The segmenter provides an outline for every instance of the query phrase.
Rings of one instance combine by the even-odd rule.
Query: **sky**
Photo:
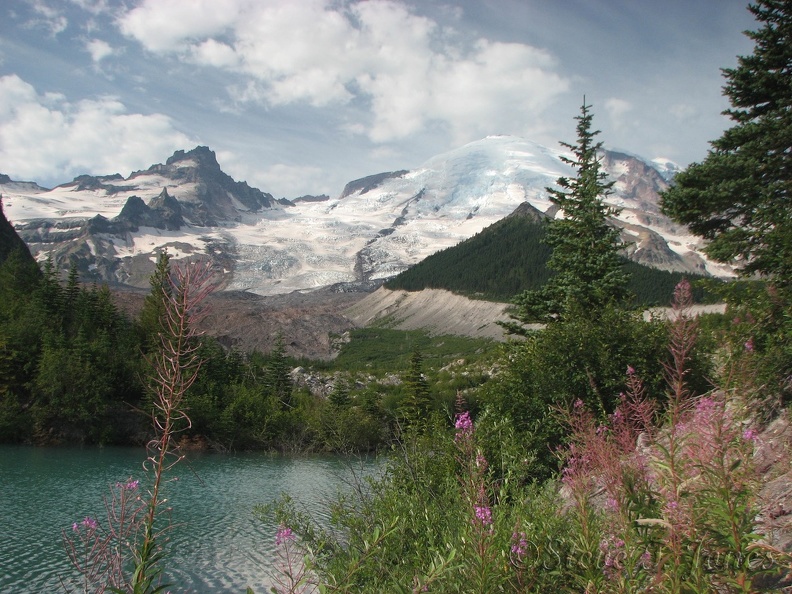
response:
[[[575,140],[575,120],[585,95],[604,146],[650,158],[664,157],[684,166],[704,158],[710,145],[730,124],[721,112],[728,107],[721,68],[735,67],[739,55],[749,55],[754,47],[743,31],[758,27],[743,0],[4,0],[0,5],[0,173],[51,188],[82,174],[125,176],[166,160],[174,151],[208,145],[227,174],[277,197],[294,198],[305,194],[338,196],[347,182],[380,172],[415,168],[431,157],[492,134],[516,135],[552,147]]]

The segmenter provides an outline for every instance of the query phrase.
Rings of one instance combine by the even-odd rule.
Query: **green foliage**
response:
[[[624,270],[628,277],[627,291],[635,297],[632,305],[636,307],[659,306],[671,306],[675,287],[685,278],[692,283],[694,300],[698,303],[715,303],[719,301],[718,288],[725,283],[718,279],[701,275],[666,271],[662,271],[627,260],[624,264]]]
[[[730,390],[699,396],[709,361],[696,345],[698,323],[686,315],[691,302],[689,284],[677,288],[676,323],[646,322],[619,307],[605,307],[596,321],[577,314],[508,347],[502,362],[507,368],[478,395],[479,415],[474,424],[467,413],[457,416],[454,435],[438,417],[427,428],[409,427],[395,443],[384,476],[336,503],[329,529],[321,530],[286,503],[277,513],[280,524],[294,528],[320,591],[393,592],[423,591],[425,585],[438,592],[633,592],[752,592],[772,589],[787,557],[768,546],[757,546],[763,514],[753,459],[756,433],[744,397],[752,388],[750,373],[736,376]],[[553,460],[563,460],[562,489],[552,478],[541,483],[533,481],[552,475]],[[748,359],[758,355],[753,347],[745,350]]]
[[[792,401],[792,383],[790,377],[792,360],[792,293],[762,283],[744,282],[726,286],[722,296],[727,304],[726,314],[718,319],[719,324],[715,325],[715,320],[709,321],[714,327],[713,334],[726,359],[722,381],[726,388],[739,384],[743,390],[749,390],[756,402],[763,402],[774,414],[781,405],[785,405]]]
[[[516,311],[512,316],[523,324],[562,320],[582,310],[593,316],[601,309],[612,304],[625,304],[628,300],[627,277],[622,268],[623,260],[618,254],[622,247],[618,229],[608,223],[608,219],[619,212],[604,203],[604,198],[610,194],[613,182],[605,183],[606,174],[600,169],[600,160],[597,154],[602,145],[594,140],[599,131],[592,131],[592,116],[584,100],[578,120],[576,144],[561,143],[572,152],[573,158],[562,157],[563,161],[576,170],[576,178],[558,178],[558,188],[547,188],[552,202],[562,210],[563,217],[549,220],[546,241],[553,251],[547,265],[555,273],[541,289],[523,293],[515,298]],[[518,331],[518,326],[510,325],[511,330]]]
[[[431,415],[431,399],[429,385],[424,375],[423,368],[423,357],[419,351],[414,351],[410,359],[410,366],[404,379],[405,388],[407,393],[401,405],[401,413],[409,425],[418,426],[423,425]]]
[[[387,282],[385,286],[393,290],[417,291],[427,288],[445,289],[460,294],[506,302],[521,291],[540,288],[547,281],[551,273],[546,266],[551,250],[544,241],[545,223],[522,216],[511,216],[495,223],[474,236],[457,245],[437,252]]]
[[[525,340],[511,344],[507,353],[509,364],[497,378],[486,385],[479,397],[480,405],[497,417],[504,417],[513,423],[527,451],[536,454],[531,473],[538,478],[546,478],[557,468],[556,448],[563,442],[566,431],[557,411],[570,408],[575,401],[581,400],[601,418],[613,412],[619,401],[619,396],[626,388],[628,367],[636,369],[652,387],[658,388],[663,382],[661,357],[667,340],[665,326],[658,322],[645,322],[639,315],[614,307],[605,307],[596,319],[582,315],[574,316],[565,321],[549,325],[545,330],[530,334]],[[702,389],[708,368],[702,360],[693,377],[698,389]]]
[[[474,236],[454,246],[433,254],[387,282],[384,286],[393,290],[417,291],[428,288],[443,289],[470,297],[505,302],[511,301],[517,294],[540,289],[553,274],[546,264],[551,254],[551,247],[545,242],[546,230],[545,222],[537,221],[525,216],[511,216],[495,223]],[[635,306],[666,306],[671,304],[674,288],[685,275],[692,281],[708,277],[659,270],[624,258],[623,267],[628,278],[627,291],[633,295]],[[702,287],[696,289],[695,296],[698,302],[713,302],[716,296]]]
[[[162,251],[158,258],[156,267],[149,280],[150,288],[149,294],[145,297],[143,307],[138,318],[138,327],[142,337],[142,342],[147,351],[154,350],[160,346],[160,336],[166,332],[165,321],[165,307],[166,299],[171,293],[171,287],[169,281],[171,272],[170,263],[170,257],[167,251]]]
[[[0,439],[17,441],[58,442],[62,441],[98,443],[117,442],[128,438],[124,431],[135,430],[130,423],[109,421],[125,408],[123,403],[137,404],[143,391],[137,376],[137,345],[128,320],[117,310],[106,287],[83,287],[78,282],[76,268],[72,267],[65,287],[61,286],[51,261],[45,265],[44,274],[34,272],[27,261],[12,254],[0,265],[0,277],[9,279],[0,285],[3,299],[0,308],[0,337],[3,347],[0,370]]]
[[[792,4],[783,0],[760,0],[748,7],[762,26],[757,30],[745,33],[756,43],[752,55],[738,57],[738,67],[723,70],[726,81],[724,92],[732,106],[724,112],[735,124],[712,144],[712,149],[701,163],[695,163],[676,176],[674,186],[663,195],[663,211],[674,219],[687,225],[696,234],[709,240],[706,252],[718,261],[739,263],[746,276],[756,272],[767,276],[780,287],[787,288],[792,284],[792,203],[790,199],[792,128]]]
[[[278,398],[285,407],[290,407],[292,404],[292,391],[293,387],[289,371],[283,336],[279,334],[276,338],[275,346],[270,354],[268,362],[266,366],[263,382],[269,393]]]
[[[495,433],[505,436],[510,432],[503,426],[485,429],[482,425],[454,437],[444,425],[435,424],[430,432],[407,431],[394,448],[384,476],[339,499],[335,504],[331,529],[325,531],[297,511],[292,501],[284,500],[274,509],[278,522],[299,534],[311,570],[319,578],[319,591],[394,592],[438,591],[443,592],[558,591],[569,581],[563,570],[567,564],[568,531],[551,484],[543,487],[516,481],[524,455],[516,441],[500,441],[492,452],[486,444],[496,444]]]
[[[404,331],[377,327],[350,330],[350,340],[342,345],[339,353],[333,364],[333,368],[340,371],[361,372],[391,372],[404,370],[409,367],[412,354],[417,351],[421,353],[426,369],[444,366],[456,359],[463,358],[469,362],[485,359],[497,350],[497,343],[487,339],[478,339],[455,335],[431,336],[424,330]]]

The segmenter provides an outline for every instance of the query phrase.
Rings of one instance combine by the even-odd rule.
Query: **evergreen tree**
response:
[[[563,211],[563,217],[548,221],[546,241],[553,251],[547,265],[555,273],[541,289],[524,292],[516,298],[517,312],[513,317],[523,323],[561,321],[582,311],[587,315],[608,305],[625,303],[630,298],[626,288],[628,277],[622,268],[624,261],[618,254],[622,247],[618,229],[608,223],[608,218],[618,214],[617,210],[605,204],[603,199],[610,194],[613,183],[605,181],[606,175],[601,169],[598,154],[602,144],[594,140],[599,131],[592,130],[592,114],[585,100],[577,117],[577,144],[560,143],[571,151],[572,157],[562,157],[563,161],[576,170],[576,178],[561,177],[557,181],[558,188],[547,188],[551,201]],[[521,327],[516,324],[505,324],[510,331],[522,333]]]
[[[351,404],[351,399],[349,386],[346,380],[342,379],[339,379],[333,389],[328,398],[331,404],[337,409],[347,409]]]
[[[293,385],[288,367],[288,361],[283,336],[279,333],[276,338],[275,344],[269,356],[263,380],[264,385],[271,396],[276,397],[286,408],[292,408],[292,393]]]
[[[159,348],[160,344],[160,337],[166,330],[164,323],[165,306],[167,298],[172,294],[172,286],[170,280],[171,269],[170,264],[170,257],[167,251],[162,251],[159,256],[155,270],[150,279],[151,291],[145,298],[143,307],[139,317],[139,324],[145,345],[148,350]]]
[[[431,397],[428,383],[423,372],[423,358],[420,352],[416,350],[412,353],[410,361],[410,366],[404,381],[407,391],[407,395],[404,400],[402,406],[403,415],[410,424],[419,424],[426,421],[431,411]]]
[[[732,107],[723,113],[736,123],[712,144],[712,148],[702,162],[693,164],[675,177],[675,185],[663,195],[662,210],[676,221],[686,224],[696,234],[710,241],[705,252],[718,261],[738,263],[745,274],[761,273],[781,288],[792,288],[792,114],[792,0],[759,0],[748,8],[762,25],[758,30],[745,33],[756,43],[752,55],[738,57],[738,67],[722,70],[727,82],[724,88]]]

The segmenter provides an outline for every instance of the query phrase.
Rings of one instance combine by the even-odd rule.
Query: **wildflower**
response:
[[[74,522],[72,526],[72,528],[73,532],[77,532],[79,531],[79,527],[77,523],[78,522]]]
[[[627,375],[630,376],[634,375],[636,372],[634,368],[630,365],[628,365],[627,368]]]
[[[127,490],[131,490],[129,491],[136,490],[139,486],[139,480],[134,480],[126,483],[125,488]]]
[[[488,506],[483,505],[481,506],[474,506],[475,513],[476,519],[484,526],[489,526],[493,524],[491,510]]]
[[[748,352],[752,352],[754,349],[754,343],[752,338],[749,338],[744,344],[744,349]]]
[[[470,419],[469,412],[465,411],[464,413],[457,414],[456,418],[455,427],[457,430],[465,432],[472,430],[473,426],[472,420]]]
[[[757,437],[757,432],[752,428],[748,428],[743,432],[742,437],[745,441],[755,441]]]
[[[89,517],[85,517],[83,521],[81,523],[82,525],[90,530],[95,530],[98,526],[98,525],[97,521],[93,518]]]
[[[467,411],[456,415],[455,426],[456,432],[455,441],[464,440],[471,436],[474,430],[473,427],[473,423],[468,412]]]
[[[292,531],[290,527],[281,526],[278,530],[276,534],[276,545],[279,546],[289,541],[295,539]]]
[[[518,561],[520,561],[526,556],[527,552],[528,543],[524,532],[515,532],[512,536],[512,541],[511,552],[516,556]]]

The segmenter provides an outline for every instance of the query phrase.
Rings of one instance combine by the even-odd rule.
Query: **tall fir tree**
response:
[[[592,114],[585,100],[577,117],[577,142],[573,144],[562,142],[563,146],[571,151],[571,157],[562,156],[562,160],[577,172],[574,178],[561,177],[557,181],[557,188],[547,188],[551,201],[561,209],[563,216],[548,221],[546,242],[553,250],[547,266],[555,273],[541,289],[524,292],[514,300],[517,310],[513,317],[523,324],[561,321],[582,311],[591,316],[593,311],[614,304],[625,304],[629,298],[627,287],[628,278],[623,269],[623,258],[618,254],[624,247],[620,240],[618,229],[608,222],[608,218],[618,214],[618,210],[605,204],[604,200],[611,192],[613,182],[606,182],[606,174],[601,170],[599,154],[602,144],[594,140],[599,131],[592,130]],[[512,332],[522,333],[520,324],[504,324]]]
[[[417,426],[426,423],[431,413],[431,395],[428,383],[423,372],[423,355],[417,350],[412,353],[410,360],[410,366],[405,377],[404,382],[407,392],[401,407],[404,418],[410,425]]]
[[[165,311],[167,298],[172,294],[170,256],[167,251],[162,251],[159,255],[156,267],[149,280],[151,289],[149,294],[145,297],[143,307],[139,316],[139,326],[146,351],[156,350],[161,345],[160,336],[167,331],[164,322]]]
[[[288,365],[288,360],[283,335],[279,333],[276,337],[275,343],[272,350],[269,355],[264,374],[263,383],[269,394],[273,396],[279,400],[283,407],[288,409],[293,407],[292,395],[293,385]]]
[[[662,210],[676,221],[686,224],[696,234],[710,241],[705,251],[717,261],[738,263],[745,275],[760,273],[780,287],[792,290],[792,0],[759,0],[748,8],[762,25],[758,30],[745,32],[756,44],[751,55],[738,57],[738,67],[722,70],[727,82],[724,91],[732,106],[724,112],[735,124],[711,144],[712,148],[701,163],[695,163],[676,176],[674,186],[662,196]]]

